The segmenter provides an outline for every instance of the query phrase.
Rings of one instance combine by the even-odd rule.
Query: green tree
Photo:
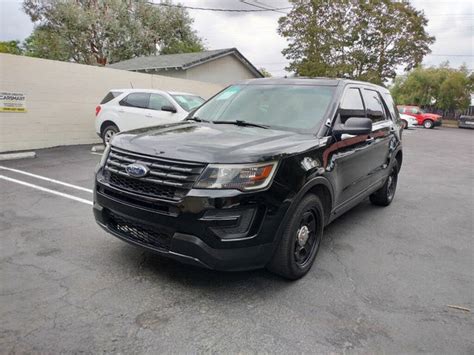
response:
[[[423,13],[415,9],[407,2],[396,2],[389,0],[357,1],[341,0],[330,1],[323,0],[290,0],[292,8],[288,15],[279,19],[278,33],[286,38],[289,44],[282,52],[291,63],[287,69],[304,76],[345,77],[369,81],[380,84],[396,75],[396,69],[402,65],[408,71],[420,63],[425,55],[430,52],[429,47],[435,40],[424,31],[428,21]]]
[[[259,67],[260,74],[261,72],[263,76],[266,77],[272,77],[272,75],[269,71],[262,67],[260,69]]]
[[[23,44],[24,50],[24,54],[28,56],[63,61],[67,61],[71,59],[71,54],[73,53],[68,46],[67,42],[53,30],[46,26],[37,26],[29,37],[24,40]]]
[[[204,49],[203,42],[192,28],[193,20],[183,7],[155,6],[144,0],[125,1],[119,0],[24,0],[23,5],[24,10],[36,25],[34,32],[26,43],[27,50],[30,55],[54,59],[75,61],[79,63],[103,65],[143,55],[151,55],[161,53],[176,53],[194,51],[200,51]]]
[[[24,52],[20,45],[20,41],[16,40],[11,40],[13,41],[0,41],[0,53],[6,53],[20,55]]]
[[[470,100],[470,94],[474,87],[474,78],[464,65],[459,69],[450,68],[448,63],[444,63],[437,67],[431,67],[425,68],[420,66],[411,71],[406,75],[397,77],[394,82],[391,88],[391,92],[394,99],[398,104],[412,104],[427,107],[434,107],[446,111],[451,111],[465,109],[469,106]]]

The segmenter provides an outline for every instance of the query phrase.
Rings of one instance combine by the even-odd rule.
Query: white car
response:
[[[110,91],[96,108],[96,123],[95,121],[96,132],[103,140],[106,145],[117,132],[164,124],[174,123],[184,119],[190,111],[202,104],[205,100],[199,96],[194,94],[179,92],[169,92],[157,90],[143,89],[119,89]]]
[[[411,128],[415,128],[418,124],[418,122],[416,118],[412,116],[405,114],[399,113],[401,121],[402,119],[403,127],[404,129]]]

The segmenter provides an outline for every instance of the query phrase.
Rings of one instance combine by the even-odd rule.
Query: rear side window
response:
[[[115,91],[110,91],[103,99],[100,103],[101,105],[104,104],[105,104],[112,100],[121,94],[123,92]]]
[[[385,110],[382,102],[378,92],[373,90],[365,89],[363,91],[363,95],[366,107],[367,115],[368,118],[372,119],[373,122],[377,122],[382,121],[386,119],[385,114]]]
[[[169,106],[174,107],[170,101],[165,97],[161,95],[157,94],[151,94],[150,97],[149,104],[148,108],[154,110],[160,110],[164,106]]]
[[[382,95],[389,112],[392,119],[393,120],[398,120],[399,118],[399,116],[397,108],[395,104],[391,95],[387,92]]]
[[[125,106],[140,108],[148,108],[148,106],[150,95],[149,93],[132,93],[128,95],[125,98],[120,101],[120,105]]]

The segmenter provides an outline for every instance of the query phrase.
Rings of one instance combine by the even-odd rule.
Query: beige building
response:
[[[190,53],[164,55],[141,57],[131,59],[109,65],[110,68],[161,75],[184,79],[227,85],[234,83],[240,80],[263,77],[259,70],[251,63],[235,48],[224,49]]]
[[[84,144],[100,142],[95,132],[95,108],[110,89],[137,88],[192,92],[207,99],[222,89],[221,85],[148,74],[112,69],[108,68],[20,56],[0,53],[0,152],[45,148],[54,146]],[[4,111],[5,98],[11,96],[21,98],[21,111]]]

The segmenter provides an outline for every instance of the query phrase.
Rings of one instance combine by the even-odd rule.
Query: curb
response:
[[[103,152],[105,148],[103,145],[96,145],[92,147],[91,150],[93,152]]]
[[[11,153],[4,154],[0,154],[0,161],[14,160],[19,159],[36,158],[36,152],[32,151],[32,152]]]

